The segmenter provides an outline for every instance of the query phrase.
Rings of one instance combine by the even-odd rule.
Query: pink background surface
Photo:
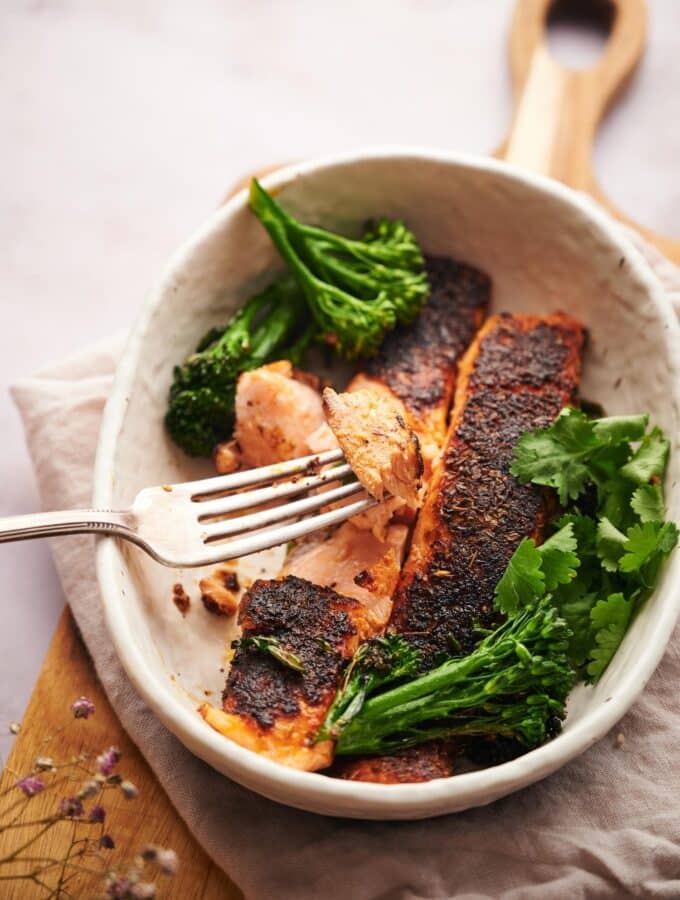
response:
[[[5,389],[13,381],[88,343],[129,327],[165,259],[216,204],[233,179],[260,165],[381,143],[425,144],[471,152],[489,152],[506,133],[511,106],[506,58],[507,28],[514,0],[346,0],[342,4],[312,0],[211,0],[200,3],[141,0],[4,0],[0,5],[0,178],[0,434],[0,516],[38,509],[39,501],[18,418]],[[680,77],[678,0],[652,0],[648,54],[630,87],[601,128],[594,160],[600,181],[611,198],[646,224],[680,237]],[[45,542],[0,547],[0,752],[10,747],[5,723],[20,718],[64,600]],[[555,51],[573,61],[591,59],[598,45],[591,35],[562,29],[553,40]]]

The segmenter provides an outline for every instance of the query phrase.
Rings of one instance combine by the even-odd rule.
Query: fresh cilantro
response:
[[[666,523],[662,483],[671,445],[658,428],[648,431],[647,415],[589,418],[581,411],[566,407],[549,427],[521,436],[515,448],[510,471],[521,481],[554,488],[567,512],[557,523],[559,531],[538,548],[523,546],[520,556],[512,559],[499,585],[497,604],[500,609],[517,610],[525,602],[532,602],[542,587],[571,628],[570,652],[574,665],[587,664],[587,675],[597,679],[606,666],[632,617],[655,584],[661,564],[677,543],[679,533],[673,523]],[[551,559],[551,547],[558,540],[560,552]]]
[[[619,529],[624,530],[635,522],[635,514],[631,506],[631,502],[635,487],[633,483],[617,474],[599,485],[599,513]]]
[[[573,665],[580,667],[587,661],[592,645],[592,627],[590,615],[592,609],[598,599],[598,593],[587,591],[581,579],[576,579],[567,586],[561,588],[557,596],[553,598],[562,616],[571,630],[571,636],[569,640],[569,656]]]
[[[627,539],[624,545],[624,553],[619,562],[619,568],[622,573],[636,573],[643,588],[649,588],[653,586],[659,566],[663,558],[668,555],[675,546],[678,539],[678,530],[673,522],[646,522],[640,525],[632,526],[627,533]]]
[[[632,510],[639,518],[642,522],[663,521],[665,515],[665,511],[662,487],[657,484],[642,484],[635,489],[630,501],[630,506]]]
[[[541,596],[545,593],[545,576],[542,568],[543,558],[533,539],[524,539],[516,549],[502,577],[496,587],[496,608],[501,612],[509,616],[513,615],[521,608]]]
[[[598,419],[593,421],[593,432],[596,438],[603,444],[611,446],[642,440],[648,424],[648,415],[633,415],[631,416],[616,416]]]
[[[589,453],[598,448],[598,441],[594,434],[592,422],[579,410],[568,408],[564,409],[549,428],[523,434],[516,445],[510,472],[523,483],[529,482],[555,488],[562,504],[575,499],[582,493],[588,481],[589,473],[586,461]]]
[[[542,565],[545,581],[545,591],[550,592],[555,590],[557,586],[569,584],[576,576],[579,565],[579,559],[576,553],[578,544],[575,536],[573,523],[567,523],[540,546],[538,550],[542,558]]]
[[[619,565],[619,561],[624,552],[624,548],[626,541],[626,535],[616,528],[607,517],[602,517],[597,526],[597,552],[603,567],[608,571],[613,572],[617,571]]]
[[[595,635],[594,646],[590,653],[590,660],[587,667],[587,673],[594,680],[600,677],[613,657],[621,642],[631,620],[633,612],[633,603],[625,598],[621,592],[609,595],[606,600],[599,600],[593,607],[590,613],[591,625]]]
[[[268,653],[281,664],[299,673],[304,673],[304,663],[298,655],[291,651],[285,649],[277,638],[270,636],[261,636],[255,635],[241,639],[240,644],[241,648],[252,647],[263,652]]]
[[[644,438],[640,446],[629,462],[621,468],[621,474],[637,484],[646,484],[653,478],[661,478],[665,470],[670,449],[670,442],[664,438],[660,430],[656,427],[649,435]]]
[[[530,605],[552,591],[559,585],[567,584],[575,578],[579,560],[575,552],[577,547],[573,523],[568,523],[538,547],[533,539],[524,539],[516,549],[503,575],[496,588],[496,608],[507,615],[513,615],[520,609]]]

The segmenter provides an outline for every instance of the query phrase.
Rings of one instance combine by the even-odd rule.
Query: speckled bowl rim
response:
[[[236,781],[279,802],[317,812],[361,818],[384,819],[423,818],[483,805],[547,776],[600,740],[629,709],[658,665],[680,611],[680,591],[665,590],[650,640],[640,650],[637,664],[623,673],[609,701],[596,707],[556,739],[523,756],[498,766],[419,784],[385,785],[340,780],[287,768],[243,748],[208,728],[199,716],[182,705],[167,684],[162,684],[133,639],[131,625],[117,600],[113,573],[121,561],[114,538],[104,537],[97,540],[96,568],[107,625],[121,662],[134,686],[160,720],[190,751]],[[670,356],[680,346],[678,322],[658,281],[625,233],[588,198],[556,182],[493,159],[424,148],[396,146],[331,156],[284,168],[263,180],[269,188],[278,188],[319,169],[371,160],[431,161],[473,171],[491,171],[567,203],[581,214],[584,224],[594,229],[608,242],[618,248],[665,323]],[[196,247],[247,203],[246,191],[241,191],[219,210],[172,257],[161,280],[147,298],[118,367],[114,385],[103,416],[94,475],[94,506],[107,508],[111,505],[114,474],[111,467],[125,414],[126,400],[143,346],[145,333],[156,308],[163,302],[166,279],[189,262]],[[680,555],[672,560],[664,574],[664,587],[680,582]],[[680,392],[675,382],[672,399],[680,409]]]

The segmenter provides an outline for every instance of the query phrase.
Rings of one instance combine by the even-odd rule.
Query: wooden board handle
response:
[[[593,66],[574,71],[557,62],[548,49],[546,38],[548,17],[555,0],[518,0],[512,21],[510,37],[510,64],[515,102],[515,109],[510,134],[500,153],[507,161],[557,179],[573,188],[591,194],[615,216],[638,230],[670,258],[680,262],[680,242],[657,234],[633,222],[607,199],[597,184],[592,167],[592,149],[597,129],[607,109],[633,72],[644,52],[647,23],[646,0],[592,0],[591,8],[609,9],[612,17],[612,27],[602,55]]]

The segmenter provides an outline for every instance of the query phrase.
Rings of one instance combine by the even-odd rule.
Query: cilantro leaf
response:
[[[533,539],[524,538],[516,549],[503,575],[497,585],[495,591],[495,603],[497,610],[511,617],[521,608],[541,597],[545,592],[545,578],[542,568],[543,559]]]
[[[583,560],[584,555],[594,555],[596,551],[596,538],[597,524],[594,519],[589,516],[579,514],[569,513],[560,517],[557,523],[557,529],[563,529],[567,524],[572,524],[572,532],[577,542],[578,552],[579,557]]]
[[[629,462],[620,469],[621,475],[638,484],[648,483],[654,477],[661,478],[664,474],[670,449],[670,441],[664,438],[660,430],[656,427],[643,440],[640,446]]]
[[[602,566],[608,571],[613,572],[617,571],[619,566],[619,561],[624,552],[624,548],[627,539],[625,534],[615,527],[608,518],[602,517],[599,522],[597,528],[597,553],[600,558]]]
[[[613,445],[639,440],[643,438],[648,422],[648,415],[633,415],[629,416],[616,416],[597,419],[593,423],[593,432],[599,441],[606,444]]]
[[[531,482],[554,488],[567,512],[555,525],[559,530],[537,549],[532,541],[524,545],[499,584],[497,603],[512,613],[544,591],[570,627],[569,652],[573,665],[586,666],[590,679],[599,678],[615,652],[633,616],[655,584],[661,564],[678,542],[678,530],[673,523],[665,523],[662,481],[671,445],[657,428],[647,433],[647,415],[587,418],[582,411],[566,407],[550,427],[522,435],[515,448],[510,471],[523,483]]]
[[[552,425],[547,428],[523,434],[516,445],[510,472],[523,483],[531,482],[555,488],[563,505],[570,499],[576,499],[586,486],[589,476],[585,458],[589,450],[595,449],[597,443],[592,424],[580,410],[565,407]]]
[[[625,634],[632,617],[634,605],[620,593],[611,594],[606,600],[599,600],[593,607],[590,613],[591,625],[594,632],[594,646],[590,654],[590,661],[587,667],[587,672],[592,680],[597,680],[607,667],[619,646]]]
[[[542,568],[545,580],[545,591],[554,591],[559,584],[567,584],[575,578],[580,563],[575,551],[577,550],[577,540],[574,534],[574,523],[568,523],[537,548],[542,558]]]
[[[630,505],[634,513],[639,517],[642,522],[663,521],[665,517],[665,509],[662,489],[660,485],[644,484],[637,487],[631,497]]]
[[[675,547],[678,537],[678,530],[674,523],[670,522],[662,523],[654,521],[632,526],[627,533],[627,539],[624,546],[625,552],[619,560],[619,570],[624,573],[639,573],[640,579],[645,587],[651,587],[657,570],[662,558],[668,554]]]
[[[519,544],[495,590],[496,598],[496,608],[507,615],[512,616],[521,608],[533,603],[558,586],[569,584],[576,576],[579,560],[576,554],[577,544],[573,523],[569,522],[537,548],[534,540],[526,538]]]
[[[616,476],[599,485],[599,512],[620,530],[624,530],[635,522],[635,517],[631,508],[631,498],[635,489],[632,483],[616,474]]]

